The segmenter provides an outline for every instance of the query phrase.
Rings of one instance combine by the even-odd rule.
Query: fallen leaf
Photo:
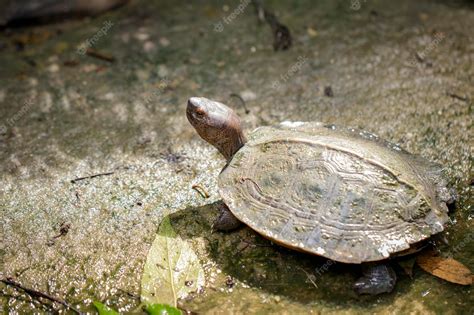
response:
[[[119,313],[106,305],[102,303],[95,301],[94,300],[93,304],[96,308],[98,312],[99,315],[119,315]]]
[[[163,304],[154,304],[150,305],[146,305],[146,312],[150,315],[182,315],[182,312],[178,309],[169,305]]]
[[[318,32],[314,29],[310,27],[308,27],[307,30],[308,35],[311,37],[316,37],[318,34]]]
[[[470,270],[465,266],[459,262],[451,258],[438,257],[434,251],[426,251],[418,256],[416,260],[417,263],[422,269],[431,274],[447,281],[463,285],[471,285],[473,282],[473,276]]]
[[[178,299],[184,298],[194,291],[196,291],[204,285],[204,272],[199,262],[198,258],[187,242],[177,236],[170,223],[169,217],[165,217],[161,224],[157,235],[149,251],[142,276],[141,287],[141,301],[145,304],[168,304],[176,307]]]

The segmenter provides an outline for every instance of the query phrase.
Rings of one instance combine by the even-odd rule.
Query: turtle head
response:
[[[201,97],[191,97],[188,101],[186,114],[189,121],[193,126],[201,137],[219,150],[229,162],[235,153],[245,144],[246,140],[242,130],[240,120],[233,110],[221,103]]]

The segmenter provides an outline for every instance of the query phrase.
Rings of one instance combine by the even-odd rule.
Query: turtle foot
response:
[[[363,266],[363,276],[358,279],[354,284],[354,289],[358,295],[365,294],[376,295],[384,293],[388,293],[392,291],[395,286],[396,280],[396,275],[393,269],[389,266],[385,264],[371,264]]]
[[[222,203],[218,206],[220,211],[220,215],[219,216],[213,224],[212,228],[213,230],[224,231],[231,231],[236,229],[242,225],[242,222],[237,219],[231,212],[226,205]]]

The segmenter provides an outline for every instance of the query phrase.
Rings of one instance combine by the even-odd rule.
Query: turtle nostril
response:
[[[187,109],[188,113],[192,113],[193,117],[200,118],[206,115],[206,109],[204,104],[202,104],[202,100],[197,97],[193,97],[188,100],[188,104]]]
[[[195,113],[200,116],[203,116],[205,114],[205,110],[201,107],[197,107],[196,109],[195,107]]]

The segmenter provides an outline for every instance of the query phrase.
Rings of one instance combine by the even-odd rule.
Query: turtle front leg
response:
[[[216,221],[213,224],[212,228],[213,230],[224,231],[229,231],[234,230],[241,226],[242,222],[238,220],[224,203],[221,203],[218,207],[220,211],[220,214]]]
[[[397,279],[394,270],[387,264],[365,264],[362,266],[363,276],[358,279],[354,284],[354,290],[359,294],[364,294],[377,295],[383,293],[388,293],[392,291],[395,285]]]

